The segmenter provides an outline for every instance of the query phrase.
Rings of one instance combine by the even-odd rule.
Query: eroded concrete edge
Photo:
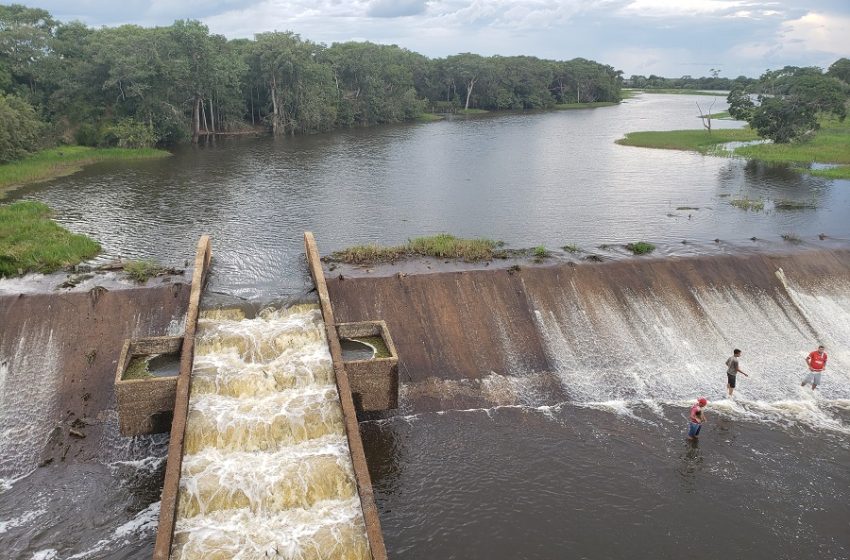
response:
[[[185,320],[184,339],[181,352],[180,370],[178,378],[165,475],[162,493],[159,522],[153,556],[153,560],[169,560],[175,524],[178,493],[182,465],[184,436],[187,419],[194,351],[194,341],[199,311],[199,303],[211,257],[210,237],[204,234],[198,242],[189,301]]]
[[[314,236],[311,232],[305,232],[304,237],[308,265],[316,287],[322,312],[338,390],[349,447],[372,559],[377,560],[387,560],[386,550],[361,437],[348,377],[343,364],[341,348],[335,325],[335,321],[321,262]]]

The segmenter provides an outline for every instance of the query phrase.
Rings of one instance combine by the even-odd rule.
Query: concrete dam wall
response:
[[[681,404],[701,394],[720,399],[726,383],[724,361],[735,347],[743,349],[742,369],[752,374],[739,388],[740,398],[761,404],[764,414],[790,415],[847,429],[798,389],[805,370],[804,356],[821,342],[826,345],[831,361],[819,394],[833,401],[850,399],[850,250],[820,250],[781,255],[710,256],[674,259],[637,258],[613,262],[527,267],[518,270],[490,269],[415,275],[328,277],[328,287],[338,322],[385,319],[398,349],[403,412],[498,406],[549,406],[566,401],[604,407],[628,407],[634,404]]]

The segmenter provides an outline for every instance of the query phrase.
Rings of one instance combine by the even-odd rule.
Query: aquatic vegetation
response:
[[[786,233],[781,236],[783,240],[790,243],[797,244],[801,243],[802,241],[800,237],[797,234],[793,233]]]
[[[136,282],[142,284],[154,277],[169,272],[166,268],[161,266],[155,262],[148,260],[133,260],[125,263],[123,268],[126,275]]]
[[[764,209],[764,201],[761,199],[738,198],[730,200],[730,204],[738,208],[748,211],[758,212]]]
[[[536,247],[532,249],[532,255],[538,259],[542,259],[548,257],[549,253],[545,247],[541,245]]]
[[[816,202],[812,201],[805,202],[789,200],[778,200],[774,202],[774,208],[778,210],[792,210],[813,209],[817,208]]]
[[[576,253],[581,252],[581,250],[577,245],[573,244],[567,244],[563,246],[562,245],[562,249],[567,252],[572,253]]]
[[[50,219],[52,213],[49,207],[42,203],[33,201],[24,201],[0,207],[0,277],[14,276],[30,272],[50,273],[64,267],[74,265],[91,258],[98,254],[101,248],[97,242],[83,235],[73,234]]]
[[[414,256],[425,256],[430,257],[463,260],[469,262],[474,262],[493,259],[502,256],[498,249],[505,245],[501,242],[484,238],[474,239],[462,239],[449,234],[440,234],[433,236],[411,238],[405,245],[395,246],[380,246],[376,244],[359,245],[333,252],[331,256],[323,260],[341,262],[349,264],[370,264],[384,262],[392,262],[399,259]]]
[[[625,246],[630,251],[635,255],[641,255],[648,254],[654,251],[656,247],[654,244],[647,242],[642,241],[634,243],[630,243]]]

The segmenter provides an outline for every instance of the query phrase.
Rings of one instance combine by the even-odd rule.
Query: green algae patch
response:
[[[364,337],[354,337],[350,339],[372,346],[375,350],[375,354],[374,358],[386,358],[391,357],[389,349],[381,336],[366,336]]]
[[[76,173],[88,165],[106,161],[127,161],[162,158],[170,156],[170,152],[151,148],[132,149],[124,148],[95,148],[83,146],[64,146],[44,150],[24,159],[0,165],[0,190],[44,181]]]
[[[50,219],[52,215],[50,208],[43,203],[32,201],[24,201],[0,207],[0,277],[10,277],[31,272],[50,273],[65,267],[74,265],[91,258],[98,254],[101,248],[97,242],[83,235],[73,234]]]

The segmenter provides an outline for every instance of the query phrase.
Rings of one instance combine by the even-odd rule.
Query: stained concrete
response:
[[[114,379],[118,359],[126,338],[166,334],[169,328],[181,329],[189,292],[185,284],[176,283],[153,287],[113,290],[94,288],[88,292],[24,294],[0,296],[0,353],[8,373],[4,382],[6,391],[26,390],[25,375],[43,375],[46,383],[56,382],[58,389],[53,397],[50,407],[55,429],[40,451],[40,464],[55,466],[63,463],[95,461],[101,451],[100,443],[109,415],[116,406]],[[53,349],[57,349],[56,369],[28,373],[16,360],[22,356],[30,358],[48,350],[39,345],[36,333],[44,330],[49,331]],[[71,436],[71,427],[86,437]],[[21,344],[25,345],[21,352],[13,351]]]
[[[398,405],[398,357],[385,321],[365,321],[354,323],[340,323],[336,325],[337,335],[342,338],[352,338],[378,336],[382,338],[390,355],[383,358],[374,357],[367,360],[344,360],[344,366],[349,378],[355,407],[358,412],[374,412],[395,409]]]
[[[581,296],[589,301],[597,297],[624,302],[638,296],[675,296],[695,308],[700,306],[693,292],[694,287],[718,287],[762,293],[775,298],[786,298],[785,289],[775,272],[781,267],[794,282],[814,284],[834,278],[850,278],[850,250],[808,250],[782,255],[752,254],[659,259],[642,257],[602,263],[572,263],[511,269],[486,269],[375,277],[328,276],[328,291],[338,322],[386,320],[400,357],[401,383],[422,382],[434,376],[450,380],[483,378],[492,372],[506,372],[512,369],[512,361],[520,357],[524,371],[554,371],[557,367],[547,355],[535,311],[555,309]]]
[[[128,366],[135,357],[177,353],[181,350],[183,337],[150,337],[138,339],[126,339],[116,368],[115,387],[119,417],[119,427],[122,435],[129,436],[169,432],[171,428],[177,385],[177,376],[157,377],[142,379],[123,379]]]

